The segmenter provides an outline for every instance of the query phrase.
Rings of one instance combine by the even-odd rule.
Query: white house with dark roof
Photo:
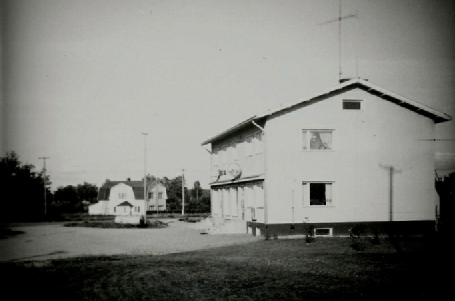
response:
[[[146,211],[165,211],[167,198],[166,189],[163,184],[155,182],[147,182],[147,198],[144,203],[144,181],[132,181],[128,179],[127,181],[107,181],[100,187],[98,195],[98,202],[89,206],[89,214],[98,215],[127,215],[142,216]]]
[[[400,229],[427,230],[434,227],[435,217],[438,211],[438,200],[434,185],[435,166],[434,159],[435,155],[434,142],[435,124],[450,120],[449,116],[412,100],[381,88],[364,79],[351,79],[310,98],[256,115],[203,142],[211,147],[211,182],[212,216],[220,220],[236,222],[244,225],[241,229],[265,236],[305,234],[310,228],[315,235],[344,235],[355,225],[363,225],[381,231],[392,224]]]
[[[153,183],[147,187],[148,191],[148,210],[151,211],[157,211],[159,212],[166,211],[166,204],[167,196],[166,187],[161,183],[159,182],[155,182]]]

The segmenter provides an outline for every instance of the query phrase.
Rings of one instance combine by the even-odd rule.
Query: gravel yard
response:
[[[42,225],[31,225],[10,227],[15,231],[21,231],[25,233],[8,238],[0,240],[0,262],[12,261],[56,259],[89,255],[156,255],[196,250],[253,242],[262,239],[246,234],[231,234],[203,235],[202,224],[197,223],[191,224],[173,219],[161,220],[169,224],[168,228],[157,229],[110,229],[75,227],[64,227],[62,223]]]

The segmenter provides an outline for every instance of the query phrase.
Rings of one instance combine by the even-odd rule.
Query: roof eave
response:
[[[452,117],[420,103],[385,89],[377,86],[367,81],[360,79],[355,79],[349,84],[357,83],[364,86],[364,87],[369,89],[367,91],[374,90],[383,96],[386,95],[394,99],[401,104],[407,105],[413,107],[413,110],[418,113],[424,113],[422,114],[432,119],[435,123],[439,123],[447,121],[451,121]]]
[[[203,142],[201,145],[205,145],[213,142],[220,139],[229,134],[244,127],[250,123],[251,122],[257,119],[257,117],[256,115],[252,117],[242,122],[241,122],[234,126],[211,138]]]

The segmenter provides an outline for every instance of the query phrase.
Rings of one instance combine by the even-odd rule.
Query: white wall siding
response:
[[[390,188],[388,166],[392,166],[401,172],[394,174],[394,220],[434,220],[436,193],[434,187],[434,144],[422,139],[432,139],[434,135],[434,125],[432,120],[395,104],[360,90],[353,90],[312,104],[306,108],[300,109],[269,119],[266,125],[267,156],[268,214],[270,223],[288,222],[292,221],[292,203],[294,202],[294,218],[297,223],[307,218],[312,222],[388,221],[389,217]],[[304,182],[332,182],[332,204],[328,206],[305,206],[301,201],[303,197],[302,184]],[[302,149],[302,129],[316,129],[333,130],[332,139],[332,150],[314,151]],[[342,99],[362,99],[361,110],[342,110]]]

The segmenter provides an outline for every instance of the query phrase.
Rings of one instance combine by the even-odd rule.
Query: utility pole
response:
[[[44,214],[46,217],[47,213],[47,206],[46,197],[47,193],[46,188],[46,159],[50,159],[50,157],[40,157],[38,158],[43,160],[44,167],[43,170],[44,174],[43,176],[44,194]]]
[[[185,199],[184,194],[184,180],[185,182],[184,175],[184,169],[182,169],[182,216],[184,216],[185,201],[183,200]]]
[[[146,217],[147,205],[147,190],[146,179],[147,181],[146,172],[146,138],[148,134],[149,133],[142,133],[143,136],[144,134],[144,223],[147,223]]]
[[[159,209],[158,194],[158,181],[156,181],[155,186],[155,190],[156,206],[157,210],[156,217],[158,218],[159,213]]]

